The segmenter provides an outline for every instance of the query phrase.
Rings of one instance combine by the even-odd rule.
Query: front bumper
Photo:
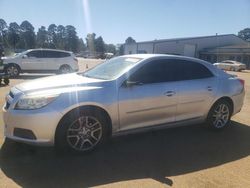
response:
[[[58,124],[58,123],[62,117],[62,114],[51,109],[47,107],[36,110],[15,110],[13,109],[7,110],[3,107],[3,116],[5,125],[4,129],[4,133],[5,137],[9,138],[16,141],[35,145],[39,145],[50,146],[54,145],[54,141],[55,131]],[[35,135],[35,139],[30,139],[17,136],[14,134],[14,130],[18,130],[16,129],[28,130],[34,134]]]

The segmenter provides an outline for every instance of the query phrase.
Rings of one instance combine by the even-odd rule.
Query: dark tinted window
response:
[[[69,57],[70,55],[70,53],[64,52],[55,51],[43,50],[44,58],[58,58]]]
[[[145,84],[150,83],[158,83],[171,81],[175,81],[175,78],[173,72],[174,69],[177,69],[176,64],[173,62],[168,62],[165,60],[157,60],[148,63],[142,67],[140,69],[130,76],[129,80],[133,81],[137,81]]]
[[[59,52],[61,58],[62,57],[67,57],[71,56],[71,54],[66,52]]]
[[[227,61],[224,62],[222,63],[233,64],[232,62],[225,62]]]
[[[199,79],[206,78],[214,76],[213,75],[204,65],[194,62],[182,60],[177,60],[173,59],[173,60],[168,59],[166,60],[159,60],[153,61],[148,63],[142,67],[140,69],[130,76],[129,80],[132,81],[137,81],[145,84],[150,83],[157,83],[173,81],[190,80],[195,79]]]
[[[28,58],[29,57],[42,58],[43,56],[42,51],[40,50],[34,50],[36,51],[32,51],[28,53],[27,54]]]
[[[179,80],[185,80],[200,79],[212,77],[213,75],[209,69],[203,65],[199,63],[190,61],[182,60],[176,60],[177,65],[178,63],[179,69],[176,73],[177,75],[178,73]]]

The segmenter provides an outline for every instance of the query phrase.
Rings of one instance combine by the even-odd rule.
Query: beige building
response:
[[[199,58],[206,60],[210,62],[220,62],[224,60],[233,60],[245,63],[247,66],[249,70],[250,66],[250,43],[243,45],[236,45],[228,46],[213,48],[204,49],[204,50],[200,52],[200,54]]]
[[[140,42],[129,44],[124,44],[124,53],[126,54],[147,53],[168,54],[183,55],[187,56],[200,58],[208,61],[213,63],[216,62],[229,59],[233,60],[237,60],[247,64],[249,67],[250,61],[250,57],[249,53],[250,49],[250,44],[233,34],[229,34],[227,35],[220,35],[197,37],[183,38],[169,39]]]

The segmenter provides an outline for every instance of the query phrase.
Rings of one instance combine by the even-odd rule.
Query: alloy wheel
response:
[[[7,71],[6,71],[8,75],[13,76],[17,76],[19,72],[17,68],[18,67],[13,66],[9,66],[7,69]]]
[[[86,151],[91,149],[98,144],[101,139],[102,135],[102,126],[100,122],[94,117],[90,116],[82,116],[71,124],[68,129],[66,137],[68,142],[69,146],[76,150],[81,151]]]
[[[221,128],[225,126],[228,122],[229,121],[230,113],[229,107],[225,104],[219,104],[215,109],[212,116],[213,120],[214,121],[212,121],[215,128]]]
[[[62,66],[60,70],[62,74],[66,74],[71,72],[71,69],[68,67],[67,66],[63,66],[63,68]]]

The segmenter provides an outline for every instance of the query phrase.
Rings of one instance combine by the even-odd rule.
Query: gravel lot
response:
[[[0,113],[0,187],[91,187],[95,186],[106,187],[198,187],[250,187],[250,95],[250,72],[242,72],[240,73],[234,73],[245,80],[246,90],[245,102],[242,111],[233,118],[231,127],[221,132],[216,133],[202,128],[198,125],[194,125],[189,127],[182,127],[140,134],[119,137],[112,139],[108,145],[94,152],[87,155],[59,154],[54,151],[53,148],[34,147],[3,140],[3,126],[2,113]],[[4,97],[8,92],[10,87],[18,83],[43,76],[24,74],[18,79],[12,79],[9,86],[4,86],[0,87],[0,106],[4,105]],[[92,60],[79,59],[80,70],[84,71],[86,67],[90,68],[101,61]]]

